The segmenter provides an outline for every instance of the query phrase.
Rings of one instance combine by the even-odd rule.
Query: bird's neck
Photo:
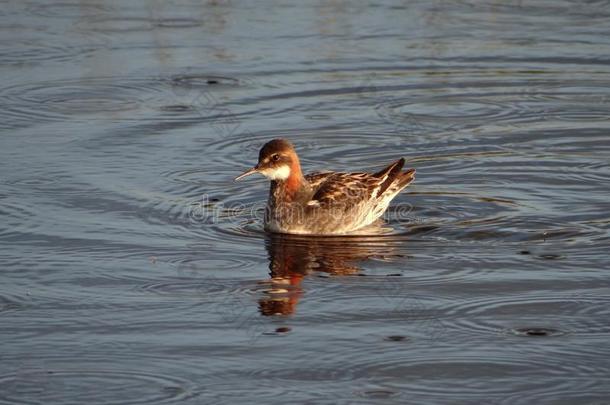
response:
[[[290,169],[290,175],[284,180],[276,180],[271,182],[271,194],[275,197],[279,197],[283,199],[287,202],[292,202],[310,193],[311,187],[308,182],[304,177],[298,160],[294,160],[291,164]]]

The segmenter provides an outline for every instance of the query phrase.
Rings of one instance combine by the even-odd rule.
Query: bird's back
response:
[[[376,173],[367,173],[363,172],[347,173],[336,172],[314,173],[304,176],[312,190],[312,197],[307,201],[300,202],[300,221],[287,221],[283,224],[276,223],[284,232],[293,233],[322,234],[345,234],[370,224],[383,215],[392,199],[414,179],[415,170],[411,169],[404,172],[400,171],[404,164],[404,159],[400,159]]]

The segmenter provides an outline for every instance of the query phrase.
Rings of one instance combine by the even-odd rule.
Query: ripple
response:
[[[233,258],[233,264],[230,257],[224,258],[219,257],[213,260],[202,259],[200,264],[196,263],[183,261],[179,262],[178,274],[182,277],[178,280],[160,281],[139,285],[136,290],[163,296],[213,299],[214,296],[221,297],[232,294],[237,295],[253,295],[259,288],[255,282],[229,278],[227,272],[246,268],[253,265],[244,258]],[[221,267],[222,271],[215,270]]]
[[[97,50],[96,46],[92,44],[86,45],[76,42],[69,40],[71,39],[54,42],[48,38],[44,40],[35,39],[29,40],[12,40],[8,43],[0,46],[0,65],[13,65],[17,66],[46,63],[51,62],[76,62],[93,54]]]
[[[451,308],[439,309],[440,316],[446,316],[449,323],[469,333],[477,334],[484,333],[497,335],[507,333],[520,336],[536,336],[540,335],[559,336],[567,333],[584,337],[610,334],[610,327],[603,320],[607,315],[608,298],[602,297],[576,296],[578,295],[557,296],[541,293],[539,297],[530,296],[488,297],[474,301],[458,302]],[[516,325],[516,323],[528,324],[524,326]]]
[[[549,403],[556,402],[559,397],[562,402],[575,404],[580,403],[592,405],[603,405],[607,403],[607,399],[610,394],[610,390],[608,386],[610,382],[608,378],[604,376],[593,376],[588,378],[586,377],[580,377],[589,381],[582,381],[580,385],[580,389],[576,389],[570,384],[566,383],[565,386],[557,387],[556,389],[538,392],[529,393],[528,395],[519,394],[507,395],[497,401],[497,405],[521,405],[529,405],[533,403]]]
[[[369,398],[375,400],[381,400],[395,397],[399,395],[399,392],[393,391],[389,389],[383,389],[379,388],[375,389],[368,389],[356,392],[358,395],[365,398]]]
[[[486,353],[486,361],[466,356],[452,356],[446,359],[438,358],[419,359],[407,360],[400,364],[395,362],[382,371],[383,375],[402,376],[407,382],[400,387],[408,392],[412,398],[435,397],[438,401],[442,398],[453,403],[455,399],[477,401],[488,401],[492,398],[500,398],[513,392],[514,384],[518,384],[522,399],[538,394],[550,395],[563,390],[585,393],[590,385],[582,370],[579,374],[579,378],[574,378],[575,372],[562,365],[557,361],[550,361],[541,358],[524,359],[520,356],[516,359]],[[437,390],[439,382],[443,387],[442,393]],[[370,372],[381,372],[376,368],[369,368]]]
[[[28,10],[31,13],[37,16],[67,19],[82,18],[83,15],[98,15],[107,13],[114,10],[106,5],[89,3],[79,1],[77,2],[54,2],[51,4],[35,4],[29,5]]]
[[[207,184],[202,179],[206,173],[205,169],[180,169],[178,170],[170,170],[162,172],[159,175],[170,180],[170,181],[178,183],[184,183],[201,186]],[[185,189],[179,189],[180,193],[185,193]]]
[[[11,185],[16,187],[41,188],[51,185],[55,184],[59,181],[59,177],[51,177],[45,174],[40,174],[40,175],[28,177],[20,177],[4,180],[5,184]]]
[[[183,74],[175,75],[170,77],[171,84],[177,87],[191,89],[205,88],[222,86],[223,87],[233,87],[246,85],[244,81],[236,78],[217,75],[210,75],[198,73],[193,73],[191,74]]]
[[[206,138],[201,140],[211,152],[211,156],[214,156],[214,160],[223,163],[233,162],[232,158],[221,152],[228,150],[241,154],[246,157],[251,155],[251,166],[255,164],[258,157],[258,153],[260,149],[265,143],[271,139],[269,134],[263,133],[245,134],[238,136],[222,137],[212,140]],[[244,162],[244,168],[247,166],[248,162]]]
[[[517,85],[511,90],[496,92],[483,83],[479,83],[481,90],[475,94],[471,92],[458,94],[448,94],[429,97],[419,97],[389,96],[387,101],[383,102],[376,107],[378,115],[383,119],[395,125],[403,125],[410,128],[415,126],[434,130],[451,131],[466,129],[470,130],[479,128],[489,130],[520,128],[536,123],[544,123],[545,129],[552,126],[565,127],[564,123],[578,125],[584,123],[607,122],[610,113],[609,94],[589,83],[578,86],[568,85],[561,87],[553,85],[542,86],[536,91],[525,87],[521,90]]]
[[[256,214],[254,218],[232,223],[229,227],[220,226],[216,226],[212,229],[218,234],[224,234],[226,238],[230,238],[239,237],[249,239],[256,239],[260,240],[264,238],[267,233],[264,231],[264,227],[262,219],[263,209],[261,209],[258,214]]]
[[[141,211],[141,217],[148,223],[155,225],[170,225],[174,228],[167,231],[174,231],[178,230],[198,237],[200,241],[228,241],[236,238],[261,239],[264,233],[261,219],[265,208],[257,204],[249,205],[217,199],[204,194],[204,196],[191,199],[177,197],[154,201],[148,204],[146,208]]]
[[[298,5],[278,5],[271,14],[252,7],[213,1],[205,6],[156,3],[145,11],[126,4],[70,0],[18,4],[0,0],[4,23],[0,58],[8,77],[0,92],[0,128],[8,138],[0,193],[5,291],[0,291],[0,319],[4,319],[0,402],[56,403],[77,393],[85,403],[217,402],[260,401],[329,402],[354,397],[362,402],[473,403],[600,402],[608,399],[609,305],[605,264],[608,236],[608,142],[610,102],[607,49],[607,2],[542,1],[528,8],[518,2],[472,1],[444,4],[331,6],[304,10]],[[264,233],[261,218],[269,184],[261,182],[231,184],[232,177],[255,162],[262,143],[279,136],[294,139],[306,170],[374,170],[404,154],[419,173],[417,182],[393,202],[386,217],[389,234],[335,238],[280,237]],[[280,23],[252,32],[236,23],[243,17]],[[323,19],[307,35],[294,34],[321,12]],[[51,367],[37,371],[21,366],[29,357]],[[286,39],[298,49],[317,48],[320,59],[292,49]],[[404,42],[404,22],[414,22],[413,37]],[[360,30],[350,30],[350,19],[357,15]],[[213,70],[183,67],[203,64]],[[218,132],[218,122],[231,128]],[[81,75],[106,75],[85,80]]]
[[[189,112],[193,111],[195,107],[189,105],[185,105],[178,104],[174,105],[170,105],[160,106],[159,108],[163,111],[173,113],[182,113]]]
[[[556,329],[540,327],[520,327],[522,328],[511,329],[510,332],[518,336],[531,337],[545,337],[560,336],[566,333]]]
[[[181,282],[165,282],[148,284],[139,287],[139,289],[147,292],[151,292],[160,295],[164,295],[176,297],[206,297],[212,294],[217,294],[221,295],[227,293],[229,290],[229,286],[227,286],[225,281],[213,278],[205,281],[206,282],[196,282],[192,280]]]
[[[410,340],[408,338],[408,337],[400,335],[391,335],[384,338],[384,340],[391,342],[401,342]]]
[[[506,106],[495,102],[482,100],[479,98],[473,98],[469,95],[463,95],[459,96],[453,95],[427,99],[417,99],[410,102],[409,100],[394,100],[378,106],[378,111],[381,117],[397,122],[407,122],[411,120],[419,123],[433,121],[436,123],[446,123],[445,125],[452,126],[456,125],[456,122],[472,123],[472,121],[493,120],[497,121],[510,114],[510,110]]]
[[[14,237],[25,234],[35,234],[42,225],[37,219],[40,212],[40,207],[33,201],[14,201],[11,199],[0,199],[0,212],[5,218],[1,227],[0,225],[0,238],[5,240]]]
[[[87,21],[77,23],[76,27],[82,31],[95,31],[103,33],[124,33],[145,32],[154,30],[159,28],[166,29],[184,29],[200,27],[204,22],[197,19],[186,17],[169,17],[158,18],[127,16],[122,17],[112,16],[107,17],[94,17],[87,19]]]
[[[402,141],[393,133],[376,133],[364,132],[358,128],[350,129],[333,128],[309,129],[302,128],[296,129],[285,128],[281,130],[272,130],[261,132],[253,132],[247,131],[213,139],[206,138],[201,140],[213,153],[213,158],[218,164],[236,166],[232,156],[238,155],[244,156],[243,167],[234,169],[236,174],[239,170],[255,164],[261,147],[269,140],[280,137],[287,138],[293,140],[301,161],[304,165],[304,170],[308,172],[308,166],[312,166],[312,171],[332,170],[341,171],[361,171],[365,168],[362,162],[365,158],[367,162],[376,161],[370,166],[370,170],[378,170],[384,163],[388,164],[394,159],[404,155],[404,150],[397,154],[396,148]],[[232,154],[225,154],[228,149]]]
[[[17,311],[25,308],[27,302],[25,297],[21,296],[17,296],[14,294],[8,294],[0,293],[0,316],[1,316],[9,312]]]
[[[7,374],[0,376],[0,388],[3,393],[2,403],[14,403],[26,401],[30,403],[53,403],[71,393],[78,395],[79,402],[103,404],[110,404],[119,401],[124,404],[144,404],[153,402],[166,403],[178,402],[191,397],[192,384],[180,379],[167,376],[124,370],[98,369],[94,365],[86,369],[63,369],[24,371],[14,374]]]
[[[0,90],[2,111],[0,128],[12,129],[47,122],[66,121],[70,122],[81,121],[87,124],[94,120],[132,121],[136,122],[161,119],[178,120],[214,121],[224,114],[220,101],[196,89],[201,81],[229,83],[231,85],[219,84],[218,90],[242,84],[240,80],[227,77],[199,75],[186,75],[139,77],[109,77],[35,82],[10,86]],[[195,91],[181,91],[188,88]]]
[[[139,108],[153,96],[149,93],[157,93],[161,91],[150,86],[151,82],[144,80],[138,80],[122,83],[112,78],[106,79],[72,80],[32,83],[12,86],[2,89],[1,93],[6,103],[5,119],[3,125],[8,128],[13,128],[30,124],[34,122],[69,120],[74,120],[76,115],[85,115],[89,118],[106,114],[116,115],[122,119],[130,119],[130,113]]]
[[[383,391],[409,392],[409,399],[419,402],[430,402],[430,398],[435,398],[434,403],[455,403],[456,397],[461,401],[488,401],[493,398],[502,398],[513,392],[516,383],[522,396],[549,394],[569,389],[575,392],[586,392],[589,385],[588,375],[603,375],[602,367],[577,367],[563,362],[561,358],[549,358],[535,352],[515,353],[511,351],[481,348],[475,351],[466,348],[459,354],[446,347],[435,348],[436,353],[430,351],[410,351],[406,353],[394,350],[388,350],[386,345],[385,353],[378,349],[355,353],[346,349],[333,354],[323,349],[317,351],[315,371],[306,359],[300,366],[283,367],[267,370],[257,370],[253,376],[280,385],[290,384],[296,381],[334,381],[338,383],[345,381],[369,381],[372,376],[385,382],[387,386]],[[443,388],[442,392],[438,390],[440,384]],[[396,349],[403,347],[399,344]]]
[[[498,16],[526,16],[531,15],[535,16],[542,15],[549,15],[546,13],[552,13],[560,16],[572,18],[576,16],[585,16],[589,18],[604,18],[608,16],[607,8],[610,4],[607,0],[595,0],[587,2],[587,7],[578,8],[579,2],[575,1],[543,2],[531,6],[526,8],[521,4],[517,2],[508,2],[499,4],[488,0],[484,1],[462,0],[456,2],[473,10],[492,12]]]

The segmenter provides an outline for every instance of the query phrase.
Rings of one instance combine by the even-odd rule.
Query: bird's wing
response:
[[[361,172],[355,173],[324,173],[312,175],[307,178],[314,190],[314,195],[308,203],[309,206],[327,206],[335,204],[348,205],[352,205],[368,199],[381,197],[392,186],[392,191],[396,192],[405,187],[412,179],[414,174],[414,170],[409,170],[403,174],[401,171],[405,163],[405,159],[401,158],[387,166],[381,170],[373,174]]]
[[[321,183],[323,183],[330,176],[336,173],[332,172],[315,172],[310,174],[305,175],[305,178],[313,189],[314,190],[318,189]]]
[[[310,206],[325,206],[338,205],[351,206],[371,197],[372,193],[379,187],[379,179],[368,173],[332,173],[320,182],[318,187],[308,204]]]

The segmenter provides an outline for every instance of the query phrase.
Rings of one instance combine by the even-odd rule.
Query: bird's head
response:
[[[259,152],[258,164],[240,175],[234,179],[238,180],[255,173],[259,173],[271,180],[282,181],[288,179],[291,175],[293,168],[298,167],[298,158],[292,144],[286,140],[282,139],[275,139],[266,143]]]

